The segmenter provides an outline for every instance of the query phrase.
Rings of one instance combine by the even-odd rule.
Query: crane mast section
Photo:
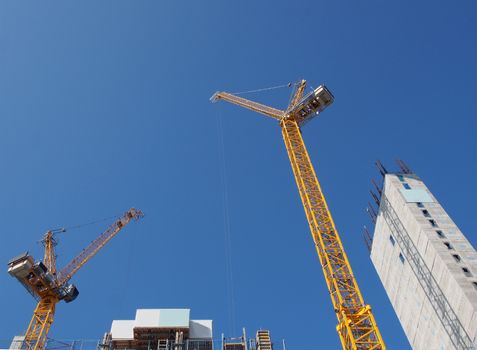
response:
[[[302,138],[298,122],[290,118],[286,118],[281,121],[282,134],[302,201],[319,258],[336,315],[339,321],[337,329],[344,349],[386,349],[369,306],[365,304],[355,279],[349,262],[328,207],[320,185]]]
[[[284,117],[284,111],[271,107],[252,101],[242,98],[226,92],[216,92],[210,99],[213,103],[221,99],[225,100],[232,103],[249,109],[275,119],[280,120]]]
[[[58,285],[62,285],[65,283],[109,241],[125,226],[133,219],[137,220],[143,216],[142,211],[131,208],[104,232],[94,240],[79,254],[66,265],[58,274]]]
[[[48,296],[41,299],[37,305],[27,330],[25,334],[25,338],[22,345],[22,349],[33,350],[43,350],[46,343],[48,333],[54,319],[56,305],[60,300],[54,296]]]
[[[306,82],[305,80],[301,80],[299,84],[298,84],[291,100],[287,109],[287,113],[296,105],[298,104],[303,97],[306,86]]]
[[[54,248],[57,244],[55,238],[54,240],[52,231],[48,231],[45,235],[44,240],[42,241],[45,249],[44,256],[44,263],[47,268],[52,274],[56,274],[56,258]]]

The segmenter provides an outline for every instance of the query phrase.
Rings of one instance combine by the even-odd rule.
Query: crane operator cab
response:
[[[313,91],[307,95],[287,113],[290,117],[296,120],[300,126],[307,122],[320,113],[325,109],[332,104],[334,100],[334,96],[328,89],[325,85],[321,85]]]
[[[51,273],[41,261],[35,263],[33,257],[26,252],[10,260],[8,264],[8,273],[15,278],[37,299],[48,294],[52,294],[68,303],[74,300],[80,294],[75,285],[66,282],[66,283],[61,284],[56,277],[56,275]]]

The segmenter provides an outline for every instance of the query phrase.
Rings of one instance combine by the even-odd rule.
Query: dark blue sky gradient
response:
[[[69,226],[120,213],[134,205],[147,214],[140,223],[130,225],[73,278],[81,293],[75,303],[59,305],[51,337],[59,339],[99,339],[115,319],[133,319],[136,308],[191,307],[193,318],[213,318],[216,334],[238,335],[243,325],[253,334],[258,327],[269,328],[276,342],[285,337],[291,349],[340,349],[336,321],[277,123],[254,113],[223,103],[212,105],[208,99],[217,90],[240,91],[278,85],[304,78],[315,87],[325,82],[337,98],[333,106],[303,128],[303,135],[366,302],[371,304],[389,350],[410,348],[369,258],[361,237],[362,226],[370,223],[364,209],[369,199],[370,178],[378,178],[373,163],[379,158],[392,169],[394,158],[402,158],[421,176],[473,244],[477,246],[475,211],[477,60],[476,1],[363,1],[272,1],[117,1],[0,2],[0,157],[2,164],[0,187],[1,233],[0,262],[26,250],[41,258],[42,248],[37,242],[48,228]],[[36,303],[6,272],[0,275],[1,340],[7,340],[26,329]],[[64,265],[109,224],[105,222],[59,236],[59,266]],[[235,317],[231,317],[227,288],[224,207],[229,215]],[[285,88],[246,96],[284,109],[291,91]]]

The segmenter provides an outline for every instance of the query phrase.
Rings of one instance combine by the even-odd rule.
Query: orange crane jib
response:
[[[44,260],[35,262],[32,256],[27,252],[11,260],[8,264],[8,273],[14,277],[37,299],[38,303],[25,335],[25,338],[22,345],[22,349],[33,350],[42,350],[45,346],[48,333],[54,318],[56,304],[61,300],[68,302],[75,300],[79,293],[76,287],[68,282],[75,273],[99,251],[109,241],[124,227],[132,220],[137,220],[144,216],[140,210],[131,208],[119,218],[105,231],[85,248],[60,271],[56,271],[56,258],[54,248],[57,244],[52,231],[48,231],[44,236],[42,242],[45,248]]]
[[[337,329],[343,349],[386,349],[370,306],[365,304],[333,220],[301,134],[300,127],[332,104],[335,99],[332,94],[323,84],[304,97],[306,81],[302,79],[297,85],[288,108],[284,111],[242,98],[226,92],[217,92],[212,96],[211,101],[224,100],[278,120],[281,127],[283,138],[315,245],[338,322]]]

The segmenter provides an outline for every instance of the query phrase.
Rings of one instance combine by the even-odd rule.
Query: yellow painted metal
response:
[[[49,330],[53,322],[56,305],[59,301],[55,296],[48,295],[42,298],[37,305],[25,335],[25,338],[23,344],[22,349],[33,350],[42,350],[45,346]]]
[[[53,232],[52,231],[48,231],[45,235],[43,241],[42,241],[45,248],[44,258],[43,262],[51,274],[56,274],[56,258],[55,254],[54,249],[57,243],[53,236]]]
[[[213,103],[220,99],[223,99],[240,106],[250,109],[254,111],[273,118],[279,120],[284,116],[284,111],[271,107],[240,97],[234,95],[226,92],[217,92],[210,99]]]
[[[138,220],[144,216],[141,210],[131,208],[125,213],[104,232],[94,240],[64,267],[58,274],[58,282],[60,285],[66,282],[85,264],[103,247],[124,227],[132,220]]]
[[[292,119],[285,119],[280,122],[283,137],[296,181],[322,268],[338,321],[337,330],[344,349],[385,349],[384,345],[369,305],[365,305],[340,238],[337,231],[317,177],[307,151],[297,122]]]
[[[291,100],[287,109],[287,111],[288,111],[294,107],[303,97],[306,86],[306,82],[305,80],[301,80],[297,87],[295,92]]]
[[[304,143],[298,122],[293,116],[283,112],[282,117],[277,118],[280,114],[274,111],[270,116],[279,119],[283,137],[309,225],[338,322],[336,327],[343,349],[350,350],[375,349],[386,350],[385,345],[369,305],[365,304],[352,271],[350,264],[337,231],[319,182]],[[214,100],[222,99],[252,110],[257,110],[255,102],[240,98],[239,104],[229,93],[219,92],[214,95]],[[287,110],[291,109],[302,98],[306,82],[302,79]],[[268,109],[261,107],[260,113],[267,115]]]
[[[21,349],[34,350],[43,350],[46,343],[48,333],[54,319],[56,304],[60,301],[51,288],[40,293],[36,292],[40,298],[25,335],[25,339]],[[125,213],[105,231],[92,242],[73,259],[58,273],[56,286],[60,288],[86,263],[118,233],[123,228],[132,220],[137,220],[144,216],[140,210],[132,208]],[[45,248],[44,259],[44,263],[50,273],[56,274],[56,258],[54,249],[56,242],[52,231],[48,231],[44,236],[43,243]]]

